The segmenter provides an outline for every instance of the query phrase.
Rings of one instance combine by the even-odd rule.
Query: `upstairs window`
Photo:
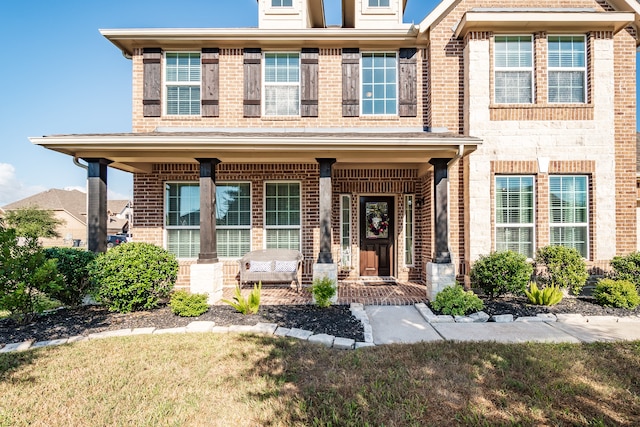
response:
[[[264,104],[264,114],[267,116],[293,116],[300,115],[300,57],[299,53],[266,53],[264,59],[264,91],[265,95]]]
[[[533,47],[532,36],[496,36],[494,42],[494,58],[495,77],[494,81],[495,93],[494,99],[496,103],[529,104],[533,102]]]
[[[166,53],[165,75],[166,93],[166,115],[200,115],[200,111],[201,99],[200,95],[201,75],[201,68],[200,53],[180,52]]]
[[[361,61],[362,73],[362,95],[361,110],[363,115],[395,115],[398,113],[397,108],[398,101],[397,96],[397,76],[398,72],[397,61],[397,54],[395,53],[362,53]]]
[[[292,0],[271,0],[271,3],[272,7],[292,7]]]
[[[389,7],[389,0],[368,0],[368,3],[369,7]]]
[[[552,103],[585,103],[586,60],[585,36],[549,36],[547,40],[548,42],[548,100]]]

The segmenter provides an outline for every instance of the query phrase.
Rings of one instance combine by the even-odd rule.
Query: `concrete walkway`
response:
[[[635,316],[617,318],[612,316],[550,315],[528,318],[522,318],[511,321],[502,317],[488,322],[489,317],[466,317],[436,316],[423,303],[412,306],[364,306],[372,328],[374,344],[409,343],[446,340],[457,341],[491,341],[505,343],[536,342],[555,343],[588,343],[598,341],[640,340],[640,318]]]

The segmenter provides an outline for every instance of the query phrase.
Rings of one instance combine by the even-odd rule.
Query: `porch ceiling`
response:
[[[293,132],[272,133],[228,132],[155,132],[145,133],[60,135],[29,138],[31,143],[78,158],[105,158],[113,162],[110,166],[124,171],[146,173],[151,172],[153,163],[196,163],[196,158],[217,158],[226,163],[315,163],[317,158],[336,158],[338,163],[347,164],[402,164],[423,165],[432,158],[453,158],[460,154],[461,145],[465,155],[475,150],[481,143],[481,139],[447,133],[414,132],[400,133],[324,133]]]

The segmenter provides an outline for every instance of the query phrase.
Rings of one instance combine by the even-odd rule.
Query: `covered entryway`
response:
[[[360,198],[360,276],[393,276],[394,255],[394,197],[369,196]]]

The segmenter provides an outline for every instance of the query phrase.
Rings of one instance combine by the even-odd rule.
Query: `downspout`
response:
[[[81,163],[79,161],[77,156],[74,156],[73,159],[74,164],[79,167],[84,168],[82,169],[88,170],[88,166]]]
[[[447,164],[447,168],[449,168],[462,157],[463,157],[465,149],[465,145],[463,144],[459,144],[458,150],[456,154]]]

